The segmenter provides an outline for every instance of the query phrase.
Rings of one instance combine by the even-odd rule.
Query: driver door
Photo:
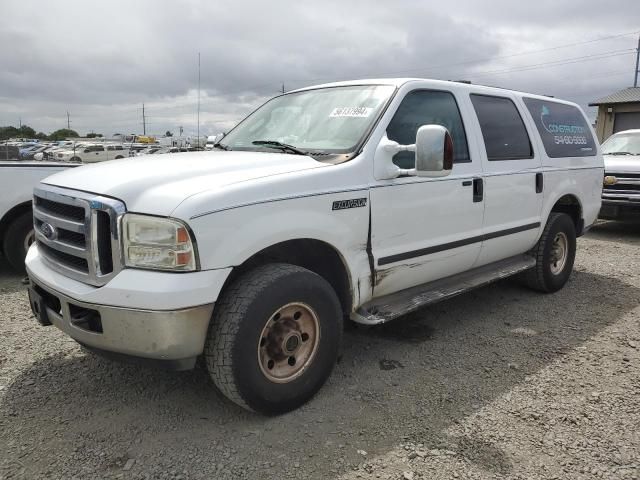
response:
[[[415,143],[417,130],[421,125],[438,124],[447,128],[454,139],[454,168],[449,176],[440,178],[402,177],[389,180],[377,180],[371,189],[371,242],[376,272],[373,293],[376,297],[465,271],[472,268],[480,252],[484,210],[484,202],[476,190],[482,186],[481,159],[476,150],[476,141],[468,141],[458,103],[452,92],[436,90],[413,90],[404,97],[387,129],[388,138],[404,145]],[[414,152],[401,152],[394,157],[394,163],[402,168],[413,168],[415,164]]]

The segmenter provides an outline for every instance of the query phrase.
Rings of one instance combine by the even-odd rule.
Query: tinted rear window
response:
[[[598,151],[590,128],[580,110],[573,106],[550,101],[524,97],[523,100],[531,115],[542,140],[546,153],[550,158],[593,156]]]
[[[489,161],[505,160],[528,159],[533,157],[531,142],[519,112],[514,104],[509,98],[472,94],[471,99],[479,121],[486,149],[487,156]]]

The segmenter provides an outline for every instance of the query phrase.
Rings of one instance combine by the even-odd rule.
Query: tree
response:
[[[19,128],[17,128],[12,126],[0,127],[0,140],[6,140],[10,138],[27,138],[31,139],[36,138],[37,134],[36,134],[35,130],[27,125],[23,125]]]
[[[63,140],[69,137],[79,137],[79,134],[75,131],[71,129],[67,129],[63,128],[64,129],[59,129],[55,131],[50,134],[49,139],[52,140],[56,141]]]
[[[168,137],[172,137],[173,135],[171,131],[166,131],[165,136]]]
[[[98,133],[91,132],[86,134],[86,138],[99,138],[103,137],[103,135]]]

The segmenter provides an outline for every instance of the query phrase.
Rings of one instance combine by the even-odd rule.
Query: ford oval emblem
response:
[[[49,240],[53,240],[55,239],[57,235],[57,231],[54,226],[48,223],[44,222],[40,225],[40,231],[44,237],[48,239]]]

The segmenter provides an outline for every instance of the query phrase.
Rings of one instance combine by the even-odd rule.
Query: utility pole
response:
[[[67,114],[67,129],[70,129],[70,115],[68,111],[66,112]]]
[[[20,130],[22,128],[21,117],[19,117],[19,126]]]
[[[638,75],[640,71],[640,36],[639,34],[638,41],[638,46],[636,50],[636,61],[634,77],[634,87],[638,87]]]
[[[200,129],[199,131],[200,123],[200,87],[201,77],[200,60],[201,56],[199,51],[198,54],[198,87],[197,110],[197,146],[198,150],[200,147],[200,133],[199,135]]]
[[[143,128],[143,135],[147,136],[146,135],[146,124],[145,109],[144,102],[142,105],[142,110]]]

